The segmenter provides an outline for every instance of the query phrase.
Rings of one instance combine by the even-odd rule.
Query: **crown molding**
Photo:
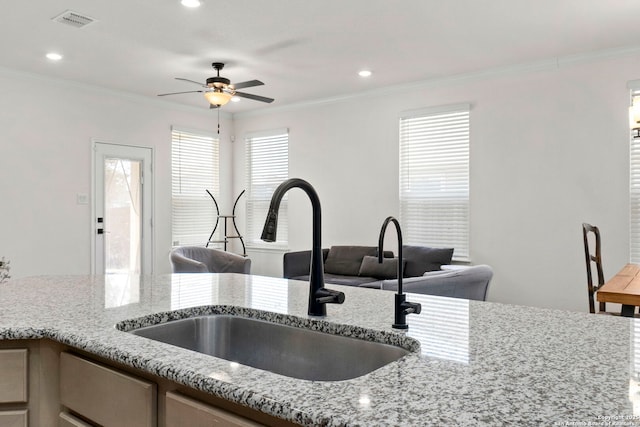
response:
[[[299,102],[272,108],[233,113],[233,118],[243,118],[266,115],[275,113],[292,111],[368,97],[376,97],[412,91],[418,89],[433,87],[440,87],[453,84],[466,83],[507,76],[512,76],[548,70],[555,70],[571,65],[605,60],[613,58],[636,55],[640,54],[640,46],[628,46],[619,48],[596,51],[570,55],[533,62],[458,74],[440,78],[436,78],[373,89],[350,94]]]
[[[42,75],[36,73],[26,72],[0,66],[0,77],[5,77],[26,82],[37,82],[40,84],[45,83],[54,85],[65,86],[71,88],[93,92],[99,94],[111,96],[150,106],[185,112],[211,115],[210,110],[188,105],[174,103],[161,99],[157,99],[124,91],[107,88],[100,86],[83,83],[71,80]],[[232,114],[221,110],[220,113],[225,119],[232,119]]]
[[[627,46],[616,48],[563,56],[529,63],[500,67],[477,71],[389,86],[348,94],[292,103],[280,106],[233,113],[221,110],[220,114],[226,119],[244,118],[298,110],[370,97],[377,97],[408,92],[418,89],[433,87],[439,87],[455,84],[466,83],[507,76],[512,76],[540,71],[560,69],[564,66],[605,60],[619,57],[636,55],[640,54],[640,46]],[[151,106],[192,113],[205,114],[210,114],[210,110],[149,97],[80,82],[12,69],[0,66],[0,76],[31,82],[36,81],[60,85],[116,97]]]

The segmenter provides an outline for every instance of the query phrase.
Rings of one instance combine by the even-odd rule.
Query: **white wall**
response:
[[[162,101],[124,95],[65,82],[18,74],[7,70],[0,70],[0,102],[2,106],[0,117],[0,255],[10,260],[12,277],[45,274],[85,274],[90,272],[90,257],[91,205],[76,204],[76,194],[91,194],[91,138],[117,143],[152,147],[155,155],[155,183],[154,194],[155,216],[155,273],[171,272],[168,258],[171,242],[170,130],[172,125],[214,133],[217,126],[217,116],[204,107],[202,111],[195,108],[179,108]],[[221,173],[223,182],[229,182],[231,175],[231,147],[228,133],[233,122],[224,113],[221,117]],[[227,185],[222,197],[224,203],[230,203]]]
[[[628,160],[629,134],[627,120],[629,97],[626,82],[639,78],[639,55],[611,58],[551,61],[530,69],[510,70],[427,84],[394,93],[374,94],[322,104],[267,110],[263,113],[235,115],[234,182],[237,191],[244,187],[244,133],[286,127],[290,129],[290,176],[308,180],[318,191],[323,207],[323,247],[339,244],[376,244],[381,223],[387,215],[398,216],[398,116],[401,111],[466,102],[471,103],[471,255],[474,264],[485,263],[494,267],[495,275],[489,291],[489,300],[501,302],[584,311],[588,310],[581,222],[590,222],[602,228],[605,275],[611,276],[628,261]],[[290,191],[290,248],[294,250],[311,248],[311,208],[303,192]],[[253,272],[269,275],[282,256],[262,256],[253,260]]]

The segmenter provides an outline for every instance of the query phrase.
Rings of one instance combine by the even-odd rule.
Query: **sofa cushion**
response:
[[[352,286],[360,286],[363,284],[373,282],[379,282],[379,280],[375,278],[371,277],[357,276],[351,276],[335,275],[330,273],[324,275],[325,283],[341,285]]]
[[[375,256],[377,251],[377,247],[359,246],[332,246],[330,249],[324,265],[324,269],[326,273],[341,275],[358,276],[364,255]]]
[[[397,278],[398,258],[384,258],[382,263],[378,263],[378,256],[364,256],[359,272],[359,276],[367,276],[382,279],[390,279]],[[406,264],[404,260],[402,264]]]
[[[450,273],[454,270],[436,270],[432,271],[428,271],[426,272],[421,276],[425,277],[429,277],[440,276],[445,275]]]
[[[404,277],[414,277],[423,275],[425,272],[439,270],[442,265],[451,263],[454,248],[433,248],[418,246],[413,246],[403,245],[403,258],[406,262],[404,272]]]
[[[378,289],[382,289],[382,286],[384,282],[384,280],[378,280],[378,281],[362,283],[363,284],[361,284],[357,286],[363,288]]]
[[[325,283],[332,284],[351,286],[362,286],[368,283],[377,283],[376,288],[380,288],[381,281],[379,279],[372,277],[355,276],[337,275],[328,273],[324,273],[324,279]],[[303,275],[290,278],[290,279],[304,281],[309,283],[310,277],[309,275]]]
[[[287,279],[296,280],[297,280],[309,282],[310,278],[310,275],[302,275],[298,276],[290,277]]]

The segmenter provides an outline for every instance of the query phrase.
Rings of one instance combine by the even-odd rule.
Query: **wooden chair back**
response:
[[[605,283],[602,265],[601,248],[601,239],[598,227],[587,223],[582,223],[587,276],[587,280],[589,303],[590,313],[596,313],[595,308],[595,292]],[[603,302],[599,302],[599,312],[606,312],[606,304]],[[597,283],[594,283],[592,269],[594,265],[597,276]],[[590,240],[593,240],[593,245],[590,245]]]

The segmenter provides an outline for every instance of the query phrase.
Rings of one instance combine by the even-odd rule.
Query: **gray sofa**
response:
[[[493,275],[493,271],[489,265],[475,265],[473,266],[455,266],[456,268],[452,270],[445,270],[429,272],[420,277],[403,278],[403,291],[407,292],[474,300],[485,301],[487,295],[488,287]],[[398,284],[397,280],[383,280],[376,288],[393,291],[397,291]]]
[[[408,292],[480,300],[485,300],[489,283],[493,274],[490,266],[482,265],[468,267],[456,266],[454,270],[441,270],[442,266],[451,264],[453,249],[412,246],[404,245],[403,249],[404,267],[403,282],[404,290]],[[379,264],[376,257],[377,247],[361,246],[334,246],[329,249],[323,249],[323,254],[326,283],[390,290],[397,290],[397,260],[391,251],[385,251],[383,264]],[[285,253],[283,260],[283,276],[290,279],[309,280],[310,262],[310,250]]]

